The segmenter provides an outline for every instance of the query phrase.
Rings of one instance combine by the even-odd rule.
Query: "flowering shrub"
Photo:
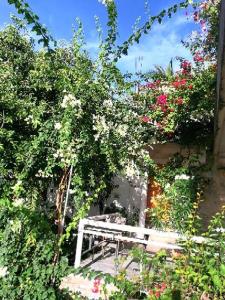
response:
[[[217,6],[210,6],[203,2],[194,12],[193,19],[200,24],[204,36],[188,43],[193,53],[193,62],[180,59],[180,69],[168,76],[164,74],[154,74],[142,88],[139,94],[133,93],[133,87],[114,65],[120,56],[127,53],[129,45],[140,40],[142,33],[147,33],[156,19],[160,24],[165,16],[170,16],[180,8],[188,8],[188,0],[163,11],[158,16],[152,17],[121,46],[116,46],[117,26],[117,13],[114,1],[101,1],[106,7],[108,15],[108,35],[101,44],[98,58],[92,61],[83,48],[82,26],[80,22],[72,44],[66,47],[55,46],[53,51],[49,51],[52,39],[25,2],[18,0],[9,0],[24,16],[47,48],[36,51],[28,34],[20,22],[15,26],[8,26],[0,31],[0,123],[0,215],[0,260],[4,275],[0,280],[0,294],[2,299],[63,299],[63,292],[59,291],[60,279],[68,272],[68,262],[66,258],[71,252],[65,247],[74,243],[72,232],[76,231],[79,220],[86,215],[94,202],[102,203],[110,189],[112,177],[120,171],[131,177],[141,170],[142,174],[146,174],[152,163],[143,147],[152,142],[178,141],[187,144],[191,142],[210,144],[209,136],[212,132],[213,102],[215,95],[215,44],[214,33],[217,15]],[[224,297],[223,284],[219,277],[224,275],[224,268],[212,259],[209,270],[207,263],[212,257],[208,247],[197,249],[199,255],[195,259],[193,254],[196,249],[192,244],[187,250],[178,269],[166,264],[166,254],[158,253],[152,262],[138,251],[136,257],[147,266],[139,279],[130,283],[125,275],[112,279],[119,289],[111,299],[127,299],[131,297],[146,297],[150,299],[172,297],[177,290],[185,296],[200,295],[204,290],[220,297]],[[72,217],[64,219],[63,214],[65,195],[68,190]],[[49,189],[52,185],[57,188],[56,197],[52,203],[49,198]],[[198,273],[199,262],[203,262],[201,271],[207,273],[207,278]],[[221,239],[220,248],[214,248],[220,255],[223,244]],[[100,283],[96,279],[94,288],[97,292]],[[203,258],[200,250],[208,250]],[[151,273],[148,267],[149,263],[153,266]],[[210,64],[206,63],[206,53],[210,56],[207,60]],[[180,207],[172,213],[180,212]],[[169,220],[167,215],[165,221]]]
[[[206,140],[212,133],[212,126],[215,92],[214,86],[216,73],[211,67],[205,66],[204,62],[201,57],[196,55],[194,58],[197,64],[192,64],[185,60],[181,60],[180,69],[174,73],[172,77],[156,79],[153,82],[145,84],[142,88],[139,97],[140,103],[143,103],[143,116],[141,121],[146,124],[146,128],[147,132],[151,132],[154,137],[154,142],[177,141],[188,144],[188,140],[197,143],[201,140]],[[196,134],[194,138],[193,134]]]

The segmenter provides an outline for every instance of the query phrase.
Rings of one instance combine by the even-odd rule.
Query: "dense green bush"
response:
[[[0,299],[13,299],[17,300],[21,299],[63,299],[63,292],[60,292],[59,287],[63,276],[67,275],[69,270],[68,266],[68,262],[65,257],[61,257],[59,262],[54,261],[57,250],[56,237],[54,232],[45,216],[39,211],[33,211],[20,206],[16,207],[9,205],[9,207],[0,207],[0,247],[1,251],[0,258],[0,266],[5,269],[6,273],[0,280]]]

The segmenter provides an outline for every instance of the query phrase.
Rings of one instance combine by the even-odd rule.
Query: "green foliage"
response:
[[[10,5],[14,5],[18,13],[23,15],[25,19],[28,24],[32,24],[32,30],[37,36],[41,36],[41,38],[39,38],[38,43],[43,43],[44,48],[45,47],[48,47],[50,50],[50,42],[54,42],[55,46],[56,45],[55,42],[51,36],[48,32],[46,28],[39,22],[39,18],[31,9],[29,5],[26,1],[22,0],[8,0],[8,2]]]
[[[146,21],[144,25],[133,33],[130,36],[122,45],[118,47],[114,60],[117,61],[123,55],[127,55],[129,47],[135,43],[139,43],[140,39],[143,34],[148,34],[150,31],[154,23],[157,22],[160,24],[162,23],[163,19],[167,17],[171,18],[173,14],[178,13],[176,12],[180,9],[188,8],[190,0],[186,0],[184,1],[174,5],[166,10],[164,8],[158,15],[154,16],[150,16],[148,21]]]
[[[0,266],[5,268],[7,271],[5,276],[0,278],[0,299],[13,299],[17,300],[22,299],[64,299],[63,293],[59,289],[62,277],[68,274],[69,271],[67,259],[62,257],[56,266],[54,263],[54,256],[56,252],[56,240],[54,232],[45,216],[40,212],[34,212],[24,208],[11,206],[5,207],[0,206],[0,213],[1,220],[0,227],[0,247],[1,251],[0,258]]]
[[[3,207],[2,213],[6,218],[8,213],[4,209],[5,204],[20,205],[22,210],[15,210],[13,220],[25,226],[22,231],[18,231],[11,245],[9,241],[10,218],[1,219],[2,236],[1,253],[6,253],[2,262],[11,272],[2,281],[2,299],[21,297],[35,299],[39,297],[58,298],[59,280],[64,274],[59,256],[62,244],[66,240],[70,243],[73,239],[71,234],[76,230],[79,220],[87,214],[92,203],[101,201],[105,192],[111,185],[111,179],[116,173],[125,169],[131,159],[137,159],[140,166],[146,167],[145,160],[136,155],[137,151],[142,145],[140,124],[133,105],[126,96],[132,87],[124,79],[113,63],[106,63],[105,56],[101,52],[97,61],[92,61],[82,47],[82,29],[80,24],[70,47],[56,48],[54,52],[47,52],[46,50],[34,51],[32,41],[27,34],[25,29],[19,24],[15,26],[8,26],[0,32],[0,92],[1,114],[0,143],[0,195]],[[72,175],[70,205],[73,217],[66,219],[66,234],[62,236],[56,234],[58,225],[58,233],[62,222],[62,208],[69,170],[72,165],[74,170]],[[51,202],[48,195],[49,187],[52,184],[58,188],[55,201]],[[37,235],[36,231],[40,232],[35,245],[27,246],[22,242]],[[42,223],[38,224],[38,216],[46,220],[46,237],[43,233]],[[16,258],[19,271],[13,269],[10,260],[15,263]],[[15,285],[14,293],[8,286]],[[36,254],[39,250],[43,252],[43,256]],[[29,268],[29,273],[24,269],[27,264]],[[6,244],[10,244],[7,253]],[[105,43],[113,43],[111,39]]]

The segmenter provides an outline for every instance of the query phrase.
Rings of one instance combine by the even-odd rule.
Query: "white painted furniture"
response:
[[[119,242],[131,242],[137,244],[150,245],[154,247],[159,247],[163,249],[174,250],[179,250],[183,249],[178,245],[178,240],[187,240],[187,238],[180,234],[175,232],[165,232],[147,228],[129,226],[129,225],[120,224],[105,222],[109,215],[101,215],[99,216],[91,217],[80,220],[78,231],[77,245],[75,259],[75,268],[80,267],[82,253],[82,249],[83,241],[84,234],[88,234],[91,237],[95,236],[97,237],[101,237],[107,240]],[[207,242],[206,238],[196,236],[191,239],[197,243]],[[89,248],[86,252],[91,250],[91,246],[89,243]]]

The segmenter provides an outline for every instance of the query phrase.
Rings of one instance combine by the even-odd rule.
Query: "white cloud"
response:
[[[88,41],[85,46],[84,48],[88,51],[93,52],[93,51],[96,52],[99,50],[99,42],[95,40],[91,40],[93,41]],[[92,54],[91,52],[90,54]]]
[[[187,25],[190,21],[184,16],[178,15],[178,16],[170,20],[163,24],[157,24],[153,26],[152,31],[141,39],[140,44],[136,44],[130,47],[129,51],[127,56],[122,57],[118,64],[119,68],[124,72],[128,71],[133,73],[135,70],[135,61],[139,57],[141,57],[141,60],[138,64],[138,71],[147,71],[153,69],[155,65],[160,65],[164,67],[168,65],[169,61],[177,56],[185,57],[187,59],[191,59],[191,55],[188,49],[187,49],[182,45],[181,40],[185,36],[182,36],[182,28]],[[177,67],[175,64],[175,68]]]
[[[118,63],[118,66],[122,72],[135,72],[135,61],[140,57],[140,61],[138,63],[138,71],[148,71],[153,69],[155,65],[160,65],[166,67],[171,59],[177,56],[183,57],[187,59],[191,60],[191,55],[188,49],[187,49],[182,45],[181,40],[185,38],[183,32],[187,32],[187,27],[192,21],[184,15],[176,15],[171,19],[161,24],[156,23],[151,30],[148,35],[144,35],[141,39],[139,44],[135,44],[129,48],[128,55],[121,58]],[[99,49],[99,40],[96,31],[94,34],[92,31],[90,39],[86,42],[85,49],[89,52],[90,56],[94,58],[97,56]],[[174,66],[175,70],[178,66],[178,63],[175,62]]]
[[[140,45],[135,45],[131,47],[127,56],[122,57],[118,64],[119,68],[123,71],[129,71],[131,72],[135,71],[135,60],[139,57],[141,57],[141,61],[138,65],[138,71],[147,71],[151,69],[156,65],[160,65],[164,67],[168,65],[169,61],[177,56],[184,57],[191,60],[191,54],[181,43],[179,38],[176,34],[172,33],[165,37],[161,36],[150,36],[143,41]]]

